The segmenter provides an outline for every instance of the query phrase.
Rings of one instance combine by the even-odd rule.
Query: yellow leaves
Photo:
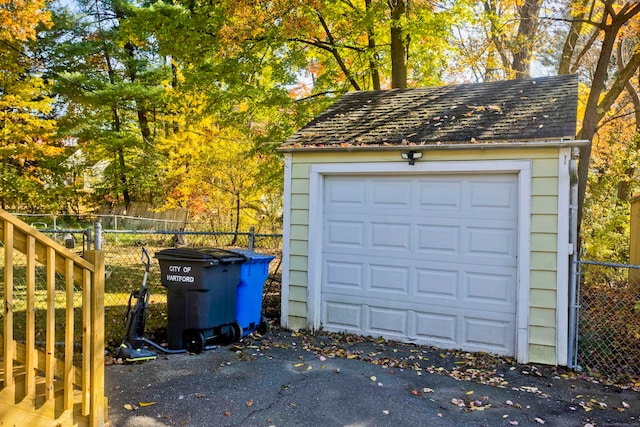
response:
[[[12,41],[12,40],[25,41],[31,39],[35,39],[36,33],[36,26],[41,23],[48,27],[51,25],[50,16],[49,12],[45,11],[45,0],[0,0],[0,39]]]

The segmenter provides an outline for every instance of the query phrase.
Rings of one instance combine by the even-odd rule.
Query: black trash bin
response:
[[[171,350],[186,349],[191,352],[198,353],[204,349],[208,341],[221,337],[225,342],[232,342],[242,337],[242,329],[236,321],[236,294],[240,276],[240,266],[247,259],[242,255],[221,249],[213,248],[173,248],[160,251],[154,255],[159,261],[161,272],[161,284],[167,288],[168,346]]]

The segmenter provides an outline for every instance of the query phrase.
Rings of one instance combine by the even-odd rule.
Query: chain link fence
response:
[[[153,257],[160,250],[175,247],[213,247],[227,249],[252,249],[260,253],[274,255],[275,259],[269,265],[269,276],[265,284],[263,294],[263,314],[269,318],[279,319],[280,311],[280,287],[282,234],[257,234],[252,231],[235,233],[223,232],[149,231],[101,230],[101,247],[105,254],[105,322],[107,346],[117,347],[125,335],[125,320],[131,292],[140,288],[143,280],[145,268],[142,258],[142,247],[146,248],[152,258],[147,283],[151,295],[147,317],[147,330],[153,338],[162,338],[167,329],[166,288],[161,285],[159,263]],[[95,243],[95,234],[92,229],[80,230],[43,229],[42,232],[80,255]],[[26,257],[14,250],[14,297],[17,305],[15,308],[18,325],[25,307],[20,310],[19,303],[26,301]],[[36,269],[36,296],[35,307],[37,316],[46,305],[46,272],[44,266],[38,265]],[[56,320],[56,329],[64,330],[64,310],[60,310],[60,321]],[[56,291],[64,294],[64,278],[60,277],[56,282]],[[0,271],[3,265],[4,250],[0,250]],[[0,299],[4,294],[4,286],[0,286]],[[36,334],[44,336],[44,327]]]
[[[640,296],[640,266],[589,261],[578,261],[578,300],[579,304],[577,361],[579,366],[593,376],[604,377],[616,382],[634,382],[640,380],[640,312],[637,307]]]

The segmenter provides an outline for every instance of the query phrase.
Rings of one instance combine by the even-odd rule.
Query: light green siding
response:
[[[531,325],[529,329],[530,339],[530,344],[546,345],[544,346],[554,347],[556,342],[555,328],[535,326],[536,325]]]
[[[531,307],[546,308],[556,309],[556,293],[554,290],[532,289],[530,303]],[[534,323],[541,323],[540,319]],[[530,320],[530,324],[535,322],[532,320]]]
[[[529,348],[529,359],[533,362],[538,363],[555,364],[556,356],[555,345],[551,346],[546,346],[530,343]],[[548,362],[553,360],[554,362]]]
[[[556,323],[555,318],[556,313],[555,309],[543,308],[532,307],[530,310],[530,324],[533,325],[542,327],[555,328]]]
[[[554,250],[557,240],[557,234],[553,233],[547,233],[537,232],[531,235],[531,251],[542,252],[552,250]]]
[[[532,214],[551,215],[555,216],[557,212],[558,202],[558,197],[554,195],[555,196],[532,196]]]
[[[529,331],[529,360],[538,363],[556,364],[556,309],[558,222],[558,199],[567,195],[558,195],[559,149],[554,147],[546,148],[485,149],[481,147],[477,150],[451,150],[425,151],[420,162],[514,160],[530,160],[532,165],[531,200],[530,260]],[[307,328],[307,291],[308,281],[307,272],[309,209],[309,190],[311,166],[315,164],[344,163],[401,162],[400,151],[361,152],[355,151],[338,152],[291,152],[290,212],[291,226],[289,233],[289,299],[287,325],[293,329]]]

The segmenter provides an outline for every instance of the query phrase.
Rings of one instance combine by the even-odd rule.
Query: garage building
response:
[[[575,158],[584,141],[576,141],[577,77],[572,75],[534,79],[425,88],[349,92],[285,142],[279,149],[285,153],[285,208],[282,299],[282,325],[288,328],[345,332],[467,351],[481,351],[516,357],[517,361],[567,365],[572,330],[570,303],[573,290],[570,267],[575,246],[572,195],[575,199]]]

